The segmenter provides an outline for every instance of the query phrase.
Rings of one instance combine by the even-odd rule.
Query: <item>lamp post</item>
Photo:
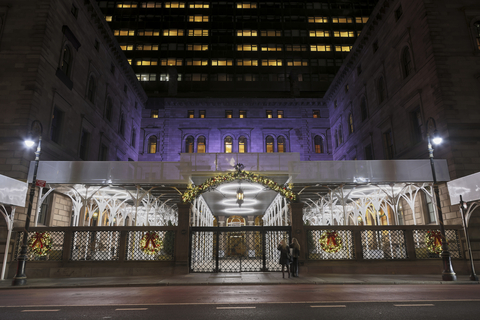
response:
[[[27,259],[27,249],[28,235],[31,217],[32,210],[33,200],[35,193],[35,187],[37,178],[37,174],[41,149],[41,144],[43,131],[43,127],[40,121],[34,120],[31,125],[29,137],[25,140],[25,145],[28,147],[32,147],[34,144],[32,137],[33,130],[35,125],[38,125],[39,131],[37,149],[35,153],[35,162],[32,182],[30,185],[30,190],[28,206],[27,213],[23,235],[21,251],[17,261],[18,261],[16,274],[11,285],[16,286],[25,285],[27,277],[26,278],[25,269]]]
[[[443,217],[440,200],[438,187],[436,177],[433,155],[434,150],[432,146],[432,142],[437,145],[441,143],[443,139],[438,136],[436,126],[435,120],[431,117],[427,119],[426,125],[428,145],[429,156],[433,180],[433,187],[435,195],[441,236],[442,244],[442,251],[441,255],[443,263],[444,270],[442,273],[442,279],[445,281],[456,281],[457,279],[456,275],[453,269],[451,262],[451,257],[446,239]],[[430,137],[429,126],[430,121],[433,125],[433,137]]]
[[[461,212],[463,225],[465,234],[467,247],[469,255],[471,272],[470,279],[470,280],[474,281],[478,281],[479,279],[475,272],[475,269],[473,260],[473,256],[471,248],[471,245],[469,237],[468,228],[466,217],[466,212],[463,210],[466,209],[466,204],[463,200],[462,195],[460,195],[460,210]]]

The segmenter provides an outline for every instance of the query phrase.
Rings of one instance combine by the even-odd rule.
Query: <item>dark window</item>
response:
[[[354,131],[354,126],[353,115],[351,112],[349,115],[348,121],[349,121],[348,125],[349,129],[349,134],[352,134]]]
[[[390,129],[383,133],[383,137],[384,143],[385,153],[386,159],[388,159],[389,160],[394,158],[394,150],[393,137],[391,129]]]
[[[92,74],[89,79],[88,86],[87,97],[90,102],[94,103],[95,101],[96,85],[96,81],[94,76]]]
[[[70,77],[71,70],[72,64],[72,54],[71,49],[67,46],[64,47],[64,48],[62,60],[61,71],[68,77]]]
[[[349,86],[347,83],[344,88],[345,92],[347,93],[349,90]]]
[[[99,51],[100,46],[100,42],[97,40],[95,40],[94,45],[94,49],[95,47],[96,51]]]
[[[395,11],[395,18],[397,22],[403,14],[403,10],[401,4]]]
[[[364,149],[365,155],[365,160],[374,160],[374,156],[373,151],[371,144],[367,145]]]
[[[377,91],[379,104],[383,102],[387,97],[386,89],[384,80],[383,76],[380,76],[377,81]]]
[[[122,114],[120,117],[119,130],[119,134],[123,137],[125,137],[125,116]]]
[[[422,119],[420,109],[419,107],[416,107],[410,114],[413,130],[413,135],[414,143],[416,143],[422,141]]]
[[[206,116],[206,111],[204,110],[200,110],[199,113],[199,117],[201,118],[205,118]]]
[[[336,109],[338,106],[337,100],[335,100],[334,103],[334,108]]]
[[[360,105],[361,113],[362,122],[366,120],[368,117],[368,111],[365,97],[363,96],[361,99]]]
[[[71,12],[76,19],[78,16],[78,8],[73,4],[72,3]]]
[[[412,72],[413,68],[411,56],[409,47],[405,47],[402,52],[401,60],[403,76],[405,78],[409,76]]]
[[[188,118],[194,118],[194,110],[188,110]]]
[[[422,192],[422,198],[423,210],[426,224],[435,223],[436,221],[436,217],[434,209],[433,199],[429,196]]]
[[[243,110],[242,109],[239,113],[239,118],[246,118],[247,112]]]
[[[266,113],[266,117],[268,118],[272,118],[273,116],[273,114],[271,110],[267,110]]]
[[[197,153],[206,153],[206,138],[203,136],[201,136],[197,138]]]
[[[135,148],[136,144],[136,129],[134,128],[132,128],[131,137],[131,146]]]
[[[108,147],[104,144],[102,142],[100,149],[99,157],[99,161],[107,161],[108,157]]]
[[[233,145],[233,140],[231,136],[228,136],[224,138],[224,152],[227,153],[232,153]]]
[[[277,139],[277,152],[282,153],[286,152],[286,141],[284,137],[283,136],[279,136]]]
[[[342,125],[340,125],[338,131],[338,143],[340,146],[343,142],[343,134]]]
[[[52,191],[44,200],[41,205],[40,207],[40,211],[37,218],[37,223],[41,225],[47,225],[47,217],[49,212],[50,204],[52,203],[53,193]],[[48,188],[43,188],[42,194],[42,198],[48,191]]]
[[[241,136],[238,141],[238,152],[241,153],[247,153],[247,139],[243,136]]]
[[[335,147],[337,148],[339,146],[338,131],[337,129],[335,132],[334,138],[335,140]]]
[[[159,116],[158,110],[151,110],[151,118],[158,118],[158,114]]]
[[[272,153],[274,152],[274,148],[273,146],[274,140],[272,136],[267,136],[266,139],[266,152],[268,153]]]
[[[362,68],[360,63],[357,67],[357,75],[360,75],[362,72]]]
[[[233,116],[233,112],[231,110],[227,110],[225,113],[225,117],[228,118],[232,118]]]
[[[88,153],[88,149],[90,137],[90,133],[87,131],[83,129],[81,134],[80,145],[79,155],[80,159],[85,160],[87,160]]]
[[[480,50],[480,21],[476,21],[474,24],[474,29],[476,41],[477,48]]]
[[[105,118],[109,121],[113,120],[112,119],[113,105],[112,101],[110,97],[108,97],[105,111]]]
[[[378,41],[376,41],[372,44],[372,48],[374,53],[378,51],[379,48]]]
[[[124,85],[124,93],[127,93],[128,89],[127,85]]]
[[[63,118],[64,115],[62,111],[56,107],[55,107],[53,111],[52,117],[51,130],[50,137],[53,142],[59,143],[60,140]]]
[[[323,153],[323,138],[320,136],[318,135],[314,137],[314,143],[315,153]]]
[[[153,135],[149,137],[148,142],[148,153],[151,154],[155,154],[157,151],[157,137],[154,135]]]
[[[313,110],[313,118],[320,118],[320,111],[318,110]]]
[[[110,71],[112,74],[115,74],[115,70],[116,70],[115,66],[112,62],[111,64]]]
[[[188,153],[194,153],[194,140],[193,136],[189,136],[185,141],[185,152]]]

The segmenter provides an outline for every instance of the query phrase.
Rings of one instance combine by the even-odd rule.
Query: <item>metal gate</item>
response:
[[[281,265],[279,265],[279,252],[277,249],[279,242],[284,238],[290,244],[291,231],[291,227],[287,226],[267,227],[261,227],[250,226],[246,227],[193,227],[190,229],[189,268],[190,272],[216,273],[219,272],[249,272],[272,271],[281,271]]]

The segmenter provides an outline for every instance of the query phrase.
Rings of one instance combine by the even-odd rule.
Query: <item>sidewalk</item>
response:
[[[165,286],[208,285],[271,285],[300,284],[323,285],[329,284],[340,285],[348,284],[371,285],[390,285],[413,284],[435,284],[439,285],[446,284],[450,285],[459,284],[479,284],[479,281],[470,281],[468,275],[457,275],[458,280],[454,282],[450,281],[442,281],[441,275],[380,275],[360,274],[356,275],[350,274],[311,274],[301,275],[297,278],[287,278],[283,279],[281,272],[261,272],[257,273],[220,273],[216,274],[204,273],[185,274],[183,275],[139,277],[106,277],[84,278],[53,278],[27,279],[27,285],[19,287],[14,287],[11,285],[12,279],[0,281],[0,289],[39,288],[107,287]]]

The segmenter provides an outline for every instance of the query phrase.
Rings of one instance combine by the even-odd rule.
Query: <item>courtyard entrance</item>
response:
[[[258,226],[247,226],[243,227],[192,227],[190,230],[190,263],[189,268],[190,272],[216,273],[261,272],[281,271],[281,265],[279,265],[279,252],[277,249],[279,242],[283,239],[290,243],[291,231],[291,227],[287,226],[272,226],[268,227]]]

